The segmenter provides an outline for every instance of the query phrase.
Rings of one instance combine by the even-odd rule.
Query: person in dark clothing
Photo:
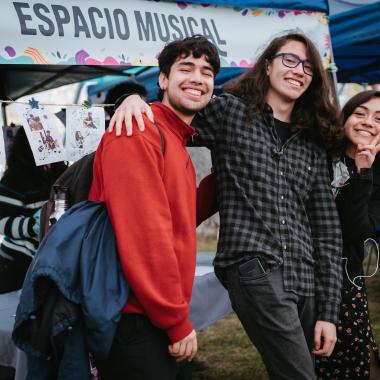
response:
[[[143,85],[139,83],[134,81],[129,80],[118,84],[109,89],[105,98],[104,103],[107,104],[117,104],[118,99],[122,97],[125,93],[133,93],[138,94],[144,99],[147,97],[148,93],[146,89]],[[114,106],[107,106],[104,108],[110,120],[110,118],[113,116],[115,108]],[[107,120],[106,127],[108,127],[109,120]]]
[[[0,246],[0,294],[21,289],[26,272],[38,246],[39,212],[42,206],[49,198],[50,188],[59,175],[66,169],[66,165],[62,162],[49,165],[36,166],[24,129],[20,128],[15,136],[15,140],[7,160],[7,168],[0,182],[0,235],[2,239]]]
[[[331,101],[329,84],[317,50],[311,41],[302,34],[292,33],[274,39],[264,51],[252,69],[226,89],[227,93],[211,100],[207,107],[195,117],[192,124],[198,133],[194,143],[206,145],[211,150],[221,224],[217,251],[214,263],[216,274],[228,291],[234,309],[249,337],[261,353],[271,380],[285,379],[310,380],[315,378],[313,355],[330,356],[335,343],[340,301],[341,273],[340,257],[342,248],[341,233],[336,207],[330,188],[326,148],[332,149],[339,134],[338,111]],[[116,119],[119,129],[125,118],[127,130],[130,123],[126,114],[132,115],[142,121],[139,111],[150,113],[146,106],[136,95],[125,100],[111,121],[110,127]]]
[[[345,133],[345,145],[341,157],[333,162],[333,180],[332,184],[336,195],[336,201],[341,222],[343,238],[343,255],[342,259],[343,273],[343,282],[342,297],[337,334],[338,339],[332,355],[328,358],[316,358],[316,371],[318,379],[378,379],[380,373],[378,368],[379,360],[379,353],[374,340],[369,319],[368,305],[362,265],[364,258],[366,240],[375,238],[380,222],[380,159],[376,156],[380,150],[380,91],[372,91],[361,92],[349,100],[342,110],[343,121]]]

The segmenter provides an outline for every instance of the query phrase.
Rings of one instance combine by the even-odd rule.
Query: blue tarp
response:
[[[332,39],[332,43],[335,62],[338,68],[338,82],[345,83],[380,83],[380,0],[378,2],[335,15],[330,17],[330,32]]]
[[[304,10],[320,11],[323,12],[328,13],[329,11],[328,1],[326,0],[283,0],[187,0],[187,2],[195,3],[200,4],[214,4],[230,6],[236,7],[251,8],[270,8],[281,9]],[[167,1],[172,1],[181,2],[180,0],[164,0]]]

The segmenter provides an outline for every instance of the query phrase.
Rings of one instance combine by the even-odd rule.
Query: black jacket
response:
[[[349,181],[344,187],[340,188],[336,200],[342,228],[343,240],[343,257],[347,257],[347,268],[350,279],[363,274],[362,264],[364,257],[364,249],[363,245],[365,240],[370,237],[376,237],[378,234],[377,230],[380,225],[380,161],[378,158],[371,169],[362,169],[359,175],[356,172],[354,161],[346,156],[345,160],[351,174]],[[345,273],[344,285],[350,284]]]

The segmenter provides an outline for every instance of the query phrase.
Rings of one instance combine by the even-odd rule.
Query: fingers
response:
[[[373,152],[375,150],[376,146],[377,145],[371,144],[366,145],[360,144],[358,144],[357,149],[358,152],[364,151],[368,151]]]
[[[114,114],[111,119],[109,123],[108,130],[109,133],[112,133],[114,128],[114,126],[116,122],[115,114]]]
[[[122,128],[123,122],[123,117],[121,113],[119,112],[117,116],[116,125],[115,124],[116,128],[116,135],[119,136],[120,136]]]
[[[177,342],[169,346],[169,351],[172,356],[178,356],[179,351],[180,347],[180,342]]]
[[[153,124],[154,122],[154,116],[152,110],[150,106],[147,106],[146,109],[146,111],[145,111],[148,118]]]
[[[319,351],[321,347],[321,339],[322,329],[318,324],[315,326],[314,333],[314,348],[313,352]]]
[[[374,161],[378,152],[380,151],[380,144],[375,145],[373,144],[366,145],[360,144],[358,144],[357,149],[355,156],[355,161],[358,172],[359,173],[361,169],[366,168],[371,168]]]
[[[169,352],[172,356],[176,358],[176,362],[179,362],[185,360],[189,355],[190,357],[189,350],[191,354],[191,345],[186,344],[186,342],[182,341],[180,342],[175,344],[171,346],[169,346]]]
[[[380,150],[380,143],[378,142],[374,143],[376,144],[362,145],[364,144],[358,144],[357,148],[357,152],[368,151],[369,151],[374,155],[376,155]]]
[[[192,346],[192,353],[191,351],[189,358],[188,356],[188,361],[192,361],[194,358],[198,350],[197,340],[195,340],[194,344]]]
[[[196,354],[198,349],[197,344],[196,334],[194,329],[189,335],[180,341],[168,346],[170,355],[176,358],[177,363],[186,359],[190,362]]]
[[[133,128],[131,112],[127,109],[126,111],[125,109],[125,114],[122,120],[124,121],[126,129],[127,135],[127,136],[131,136],[133,133]],[[117,129],[116,134],[118,136],[120,136],[121,132],[122,124],[121,122],[120,129]]]
[[[363,151],[358,153],[357,152],[357,156],[366,157],[371,164],[372,164],[373,158],[374,160],[374,156],[371,152],[367,151]]]
[[[136,120],[140,131],[144,131],[145,127],[142,114],[140,113],[141,114],[136,114],[135,118]]]
[[[183,355],[179,355],[176,359],[177,362],[184,361],[182,360],[192,361],[195,356],[197,352],[197,342],[196,340],[192,340],[187,342],[183,345],[185,346],[184,348]],[[180,352],[181,354],[181,349]]]
[[[380,141],[380,133],[378,133],[374,138],[371,143],[376,146]]]
[[[314,332],[314,347],[313,354],[320,356],[330,356],[333,351],[337,339],[336,336],[336,328],[334,324],[328,322],[318,321],[316,324]]]
[[[335,340],[331,338],[329,339],[324,338],[323,341],[323,345],[319,350],[315,350],[312,352],[316,355],[321,356],[325,356],[327,357],[331,355],[335,346]]]
[[[116,110],[110,121],[109,126],[109,134],[116,130],[116,135],[120,137],[124,123],[127,135],[130,136],[133,134],[133,118],[135,118],[140,131],[144,131],[145,127],[144,120],[142,115],[146,114],[151,121],[154,122],[154,118],[153,113],[149,105],[144,102],[138,95],[129,95]]]

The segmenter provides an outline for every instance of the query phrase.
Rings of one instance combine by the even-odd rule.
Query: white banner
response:
[[[97,148],[104,132],[105,128],[105,118],[104,109],[100,107],[93,107],[89,108],[79,107],[66,107],[66,150],[67,160],[72,161],[76,161],[88,154],[94,152]]]
[[[106,2],[98,0],[31,0],[27,1],[1,0],[0,25],[0,64],[115,65],[157,65],[157,56],[167,42],[195,34],[203,34],[217,46],[223,67],[245,67],[253,65],[257,56],[272,38],[287,31],[296,30],[304,32],[315,42],[326,65],[330,63],[330,40],[327,17],[324,13],[308,11],[294,11],[266,9],[258,9],[252,10],[212,5],[208,6],[140,0],[110,0]]]
[[[66,160],[66,156],[63,144],[64,131],[64,127],[58,118],[43,108],[34,109],[27,105],[20,105],[19,110],[23,120],[23,126],[33,153],[34,158],[37,166]]]

